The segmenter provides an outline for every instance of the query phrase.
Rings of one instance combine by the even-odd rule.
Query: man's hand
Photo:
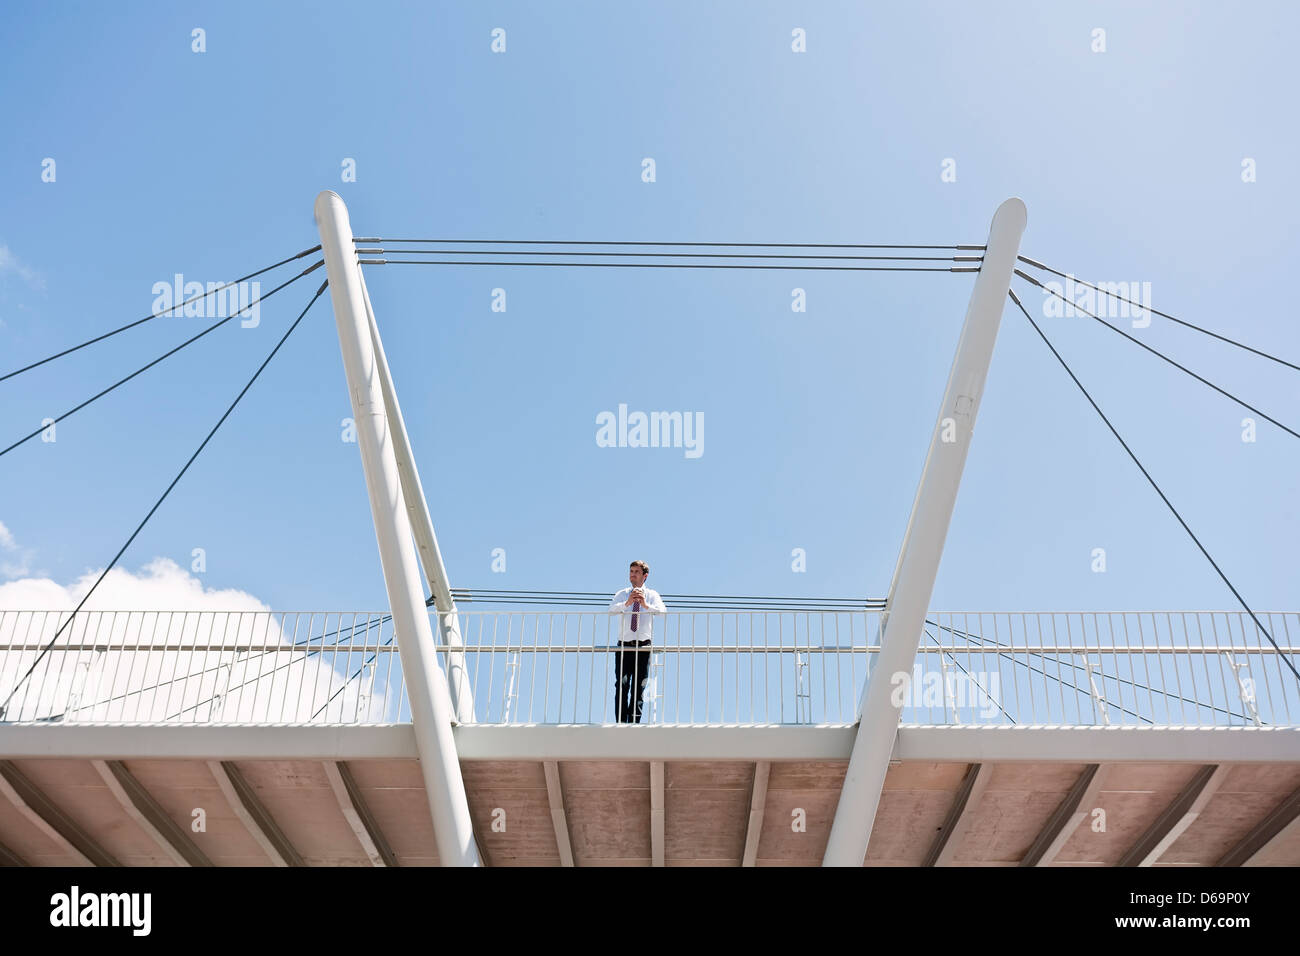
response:
[[[637,588],[632,591],[624,606],[631,606],[634,602],[645,603],[643,589]]]

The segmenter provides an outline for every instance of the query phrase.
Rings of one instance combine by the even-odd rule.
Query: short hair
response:
[[[639,568],[646,577],[650,571],[648,564],[641,560],[635,560],[630,563],[629,568],[630,569],[634,567]]]

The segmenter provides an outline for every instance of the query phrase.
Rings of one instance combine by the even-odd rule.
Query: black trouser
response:
[[[649,640],[635,642],[619,642],[620,650],[615,651],[615,709],[617,722],[640,723],[642,710],[642,690],[648,676],[650,657]]]

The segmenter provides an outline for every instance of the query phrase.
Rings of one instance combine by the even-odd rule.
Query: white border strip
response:
[[[0,724],[0,759],[40,758],[253,760],[258,759],[351,760],[418,758],[412,725],[339,726]],[[1300,762],[1300,728],[977,727],[907,726],[900,728],[892,758],[904,761],[953,762],[1027,761],[1051,763],[1166,762]],[[853,726],[794,726],[476,725],[453,728],[460,760],[539,760],[608,759],[627,760],[826,761],[847,760],[853,743]]]

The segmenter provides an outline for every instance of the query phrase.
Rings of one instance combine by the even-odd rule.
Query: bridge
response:
[[[598,594],[453,590],[440,552],[361,267],[443,263],[375,239],[355,239],[342,200],[327,191],[315,203],[322,244],[260,271],[323,255],[266,297],[324,265],[328,278],[297,319],[330,289],[389,605],[376,612],[171,611],[90,606],[103,574],[74,608],[0,610],[0,861],[18,865],[377,865],[713,865],[1248,866],[1300,864],[1300,675],[1294,665],[1297,612],[1252,609],[1129,448],[1125,449],[1242,605],[1227,611],[938,612],[928,607],[1003,308],[1010,297],[1120,441],[1124,442],[1009,287],[1013,276],[1048,288],[1018,267],[1056,271],[1018,253],[1027,213],[1016,198],[998,207],[986,245],[955,246],[950,265],[906,270],[972,272],[976,281],[892,582],[884,599],[840,602],[739,596],[666,595],[669,609],[656,623],[642,725],[615,722],[611,694],[618,619]],[[699,264],[690,268],[888,268],[877,266]],[[166,491],[106,569],[105,576],[165,498]],[[256,380],[256,374],[208,436],[209,440]]]
[[[420,767],[405,673],[388,613],[83,611],[7,714],[0,767],[0,840],[7,858],[37,865],[431,865],[440,862]],[[1298,687],[1243,613],[928,614],[914,673],[894,686],[902,717],[864,862],[869,865],[1292,865],[1300,859]],[[603,611],[547,610],[458,611],[461,643],[436,646],[442,673],[463,672],[474,706],[452,732],[480,859],[488,865],[820,865],[853,745],[855,708],[880,653],[880,611],[669,610],[654,646],[643,725],[616,724],[612,701],[617,618]],[[33,661],[67,614],[0,612],[0,670],[10,673]],[[1300,633],[1300,615],[1265,614],[1274,633]]]

